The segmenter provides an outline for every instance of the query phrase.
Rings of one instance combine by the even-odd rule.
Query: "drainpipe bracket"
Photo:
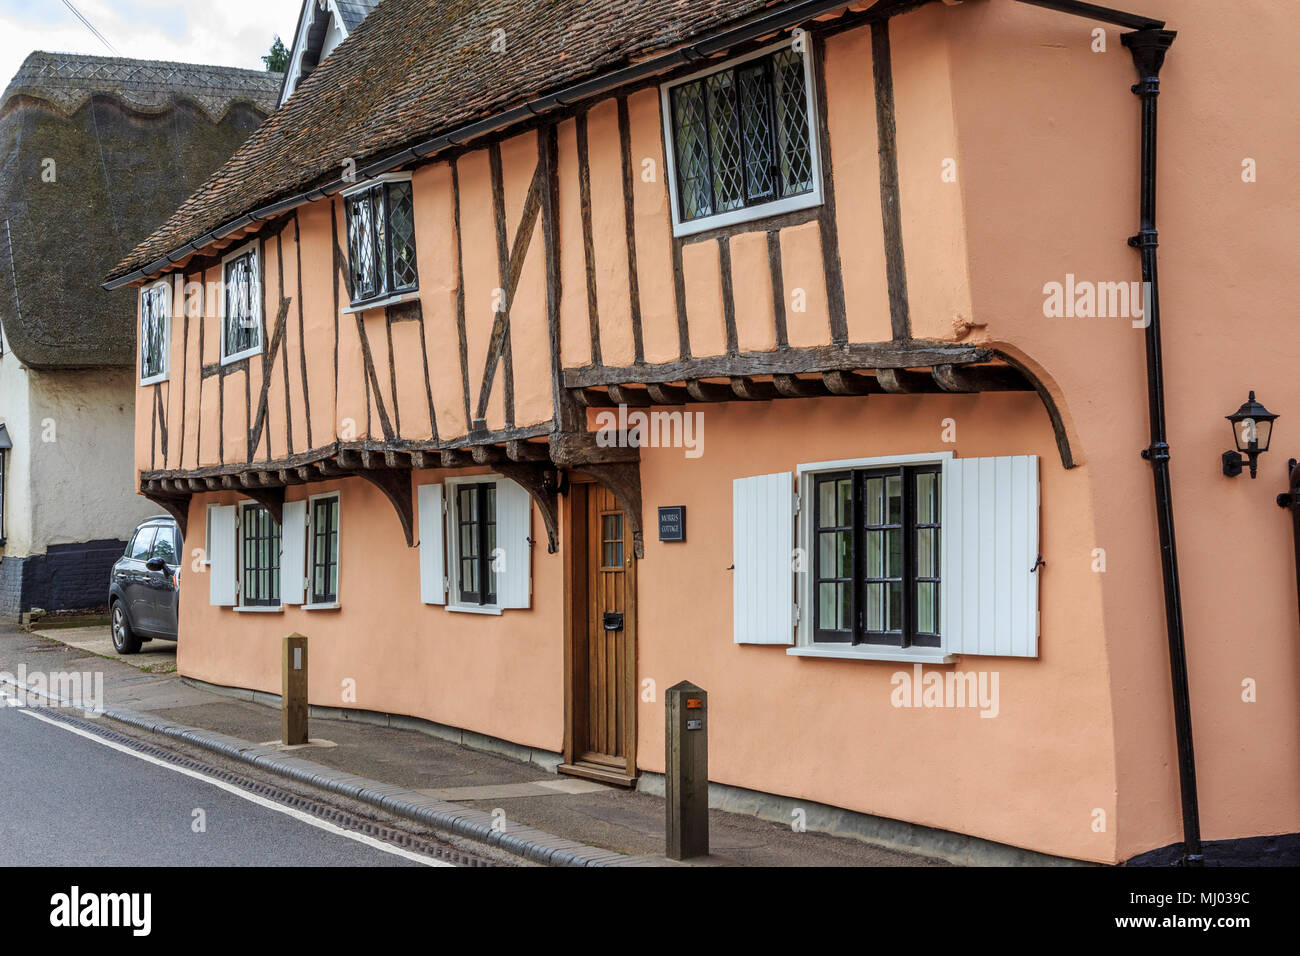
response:
[[[1128,238],[1127,242],[1130,247],[1137,248],[1157,248],[1159,244],[1158,239],[1158,232],[1154,229],[1143,229],[1137,234]]]
[[[1154,462],[1170,460],[1170,446],[1166,443],[1158,442],[1141,451],[1141,457],[1146,460]]]

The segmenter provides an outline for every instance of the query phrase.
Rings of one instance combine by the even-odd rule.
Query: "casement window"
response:
[[[1035,456],[963,459],[947,453],[801,465],[797,485],[789,472],[738,479],[733,484],[733,583],[734,639],[737,643],[786,644],[796,656],[931,661],[949,661],[959,654],[1036,657],[1038,637],[1038,462]]]
[[[450,610],[498,613],[503,609],[530,607],[531,592],[531,500],[524,489],[511,480],[494,474],[447,480],[445,484],[422,485],[417,490],[419,515],[421,595],[424,604],[446,605]]]
[[[459,603],[467,605],[492,605],[496,603],[495,561],[496,541],[496,487],[494,482],[457,485],[455,504],[455,521],[458,567],[457,584]]]
[[[281,529],[265,506],[254,503],[240,505],[239,528],[239,586],[240,604],[245,607],[279,607],[281,603]]]
[[[170,282],[164,279],[145,287],[140,295],[140,386],[165,381],[168,377],[168,356],[170,341],[172,300]]]
[[[680,236],[743,221],[816,206],[822,201],[815,103],[810,54],[784,43],[665,85],[661,90],[675,235]]]
[[[311,499],[308,525],[309,551],[307,587],[309,605],[336,605],[338,600],[339,560],[339,494],[317,496]]]
[[[328,492],[304,500],[284,502],[281,529],[280,598],[283,605],[302,605],[305,610],[325,610],[339,608],[339,534],[340,492]]]
[[[259,245],[255,241],[224,257],[222,261],[223,290],[220,298],[222,323],[221,360],[223,365],[262,352],[262,302]]]
[[[941,466],[926,465],[812,474],[812,634],[814,642],[930,647],[940,647],[939,608],[941,527],[940,512]]]
[[[344,193],[349,266],[349,276],[352,306],[377,305],[413,292],[418,288],[412,190],[410,179],[397,174]]]

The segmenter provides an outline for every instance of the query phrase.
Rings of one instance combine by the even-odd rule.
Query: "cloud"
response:
[[[75,6],[124,57],[220,65],[263,69],[260,57],[268,51],[276,33],[290,46],[302,0],[72,0]],[[35,50],[103,55],[113,55],[68,9],[61,0],[0,0],[0,85],[6,85],[29,53]]]

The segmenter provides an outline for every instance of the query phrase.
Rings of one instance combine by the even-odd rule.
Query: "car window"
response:
[[[168,564],[173,565],[177,563],[177,551],[174,528],[163,527],[158,529],[157,536],[152,549],[151,556],[161,558]]]
[[[138,530],[128,553],[129,557],[141,560],[146,560],[150,552],[157,529],[153,527],[146,527]]]

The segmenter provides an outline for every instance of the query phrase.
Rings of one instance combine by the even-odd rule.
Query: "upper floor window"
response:
[[[258,244],[254,242],[222,258],[223,291],[221,298],[222,326],[222,363],[228,363],[262,351],[262,302]]]
[[[674,234],[679,236],[753,219],[815,206],[822,202],[810,57],[787,43],[745,57],[664,86],[662,93],[668,145],[670,186],[672,193]]]
[[[141,293],[140,306],[141,315],[140,338],[140,384],[145,385],[166,380],[168,376],[168,346],[170,337],[171,297],[170,283],[165,279],[144,288]]]
[[[351,302],[353,306],[380,301],[418,288],[412,190],[409,178],[386,178],[344,194],[347,229]]]

